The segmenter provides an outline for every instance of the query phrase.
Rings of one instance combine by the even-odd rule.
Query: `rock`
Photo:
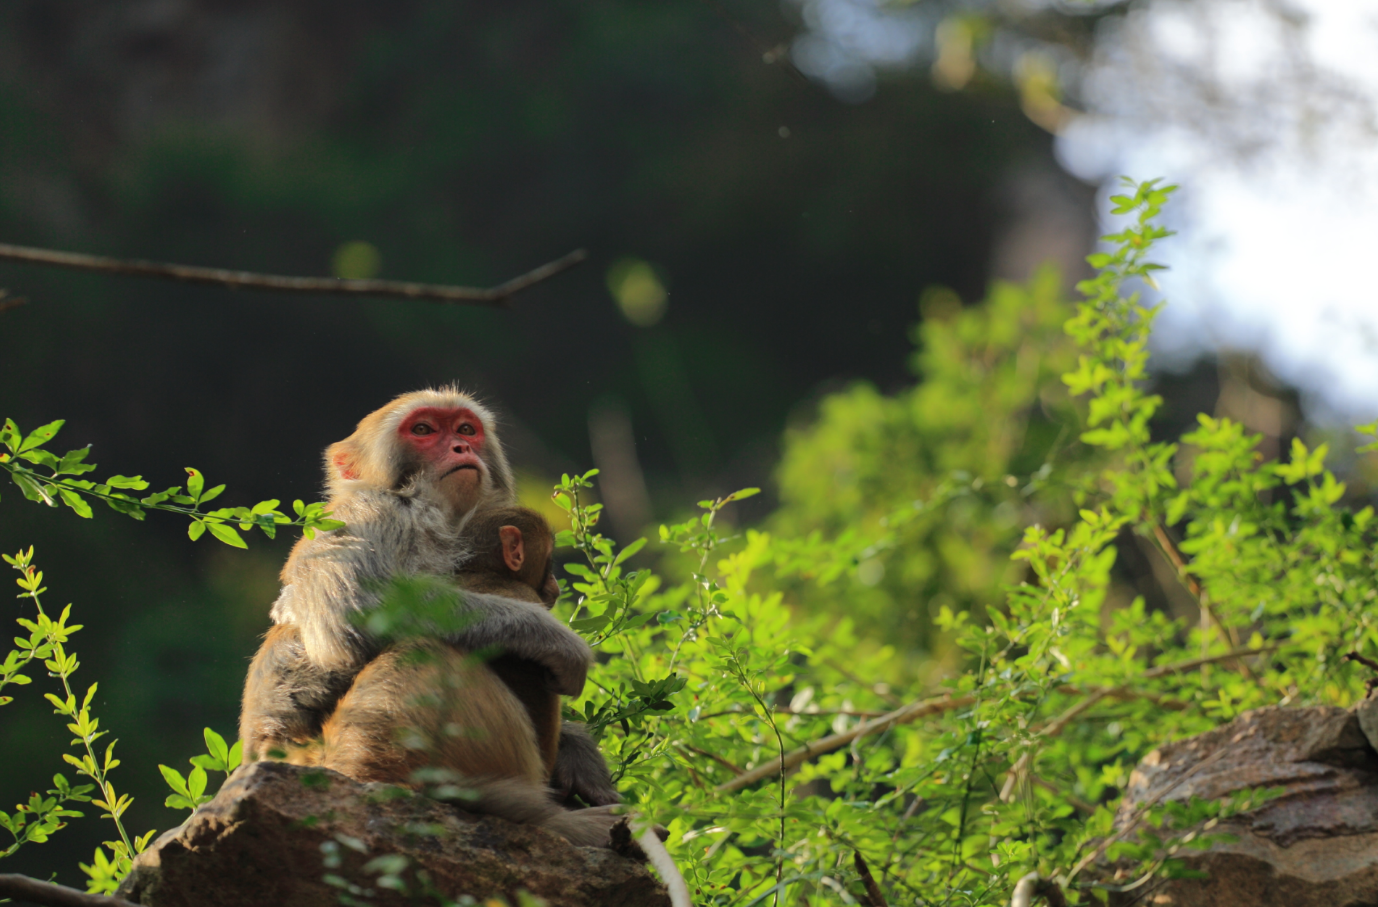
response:
[[[1378,750],[1378,728],[1378,699],[1368,697],[1361,701],[1355,708],[1361,730],[1372,746]]]
[[[1378,904],[1378,755],[1366,740],[1355,713],[1334,707],[1295,709],[1273,707],[1247,712],[1228,725],[1150,752],[1133,773],[1115,825],[1122,830],[1143,802],[1214,798],[1257,787],[1284,788],[1283,796],[1221,822],[1212,832],[1236,836],[1235,843],[1217,843],[1206,851],[1178,851],[1190,869],[1207,872],[1208,878],[1150,882],[1151,888],[1111,895],[1110,905],[1172,905],[1176,907],[1371,907]]]
[[[118,896],[149,907],[335,907],[345,884],[368,890],[354,896],[380,906],[418,903],[415,897],[379,884],[383,873],[400,879],[413,895],[424,894],[426,884],[454,899],[467,893],[480,901],[499,894],[514,903],[518,889],[545,899],[554,907],[669,907],[668,895],[644,865],[602,848],[577,848],[543,829],[467,814],[446,803],[383,785],[361,785],[337,773],[267,761],[238,769],[214,799],[200,807],[184,825],[163,834],[135,863]]]

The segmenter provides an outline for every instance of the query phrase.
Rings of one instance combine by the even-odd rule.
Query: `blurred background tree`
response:
[[[857,549],[835,595],[799,599],[818,611],[846,603],[870,645],[896,645],[907,673],[942,670],[945,648],[930,628],[939,608],[984,608],[1015,575],[1006,559],[1024,524],[1065,519],[1074,495],[1041,465],[1073,441],[1071,408],[1056,376],[1068,368],[1064,301],[1097,232],[1095,168],[1067,171],[1069,138],[1109,73],[1131,89],[1154,81],[1122,61],[1133,36],[1159,3],[794,2],[390,3],[240,0],[16,0],[0,10],[0,235],[6,242],[264,271],[489,285],[580,246],[591,261],[496,312],[416,303],[273,296],[0,265],[0,284],[30,304],[1,312],[0,403],[25,428],[64,417],[66,447],[94,443],[101,466],[172,485],[192,463],[246,501],[315,496],[321,450],[394,393],[451,380],[489,395],[501,410],[525,490],[540,499],[552,476],[597,465],[613,534],[625,542],[697,499],[747,485],[767,488],[729,517],[829,535],[855,530],[882,543]],[[82,649],[127,767],[134,829],[169,824],[154,764],[199,751],[203,725],[234,732],[240,687],[291,539],[254,540],[248,554],[186,541],[180,521],[152,519],[138,530],[106,513],[82,522],[6,496],[0,521],[0,550],[36,544],[54,599],[73,602],[102,646]],[[1246,352],[1159,376],[1164,428],[1177,436],[1201,410],[1235,416],[1282,452],[1303,417],[1297,393]],[[0,799],[11,803],[39,784],[66,735],[41,702],[17,701],[0,724]],[[6,869],[68,880],[102,832],[74,827],[56,846],[28,850]],[[1148,554],[1116,568],[1155,608],[1175,607]]]

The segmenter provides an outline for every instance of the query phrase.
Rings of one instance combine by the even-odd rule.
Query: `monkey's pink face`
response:
[[[487,468],[482,456],[486,436],[483,422],[468,408],[453,408],[421,407],[410,412],[399,425],[398,434],[403,445],[414,452],[443,492],[460,512],[471,510],[477,502]]]

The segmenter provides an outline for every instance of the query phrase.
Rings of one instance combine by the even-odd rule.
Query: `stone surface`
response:
[[[1216,798],[1255,787],[1283,788],[1286,793],[1254,810],[1234,816],[1213,830],[1237,836],[1235,843],[1220,843],[1205,851],[1179,851],[1189,867],[1209,873],[1209,878],[1160,882],[1111,897],[1111,905],[1172,905],[1176,907],[1378,907],[1378,755],[1365,739],[1356,713],[1333,707],[1295,709],[1272,707],[1249,712],[1217,730],[1165,746],[1149,754],[1133,773],[1115,825],[1122,829],[1142,802]]]
[[[513,901],[519,888],[546,899],[554,907],[669,907],[666,891],[644,865],[603,848],[578,848],[542,829],[466,814],[448,804],[378,785],[361,785],[335,773],[264,761],[238,770],[213,800],[200,807],[184,825],[165,833],[136,860],[118,895],[149,907],[335,907],[340,891],[323,880],[329,872],[360,888],[373,889],[368,899],[379,907],[419,902],[377,885],[377,869],[364,871],[366,862],[392,853],[407,858],[400,879],[418,891],[417,870],[423,870],[436,890],[455,898],[466,893],[480,900],[499,894]],[[335,848],[341,865],[327,868],[321,845]]]
[[[1355,710],[1358,717],[1360,727],[1372,747],[1378,748],[1378,699],[1369,697],[1362,701],[1357,705]]]

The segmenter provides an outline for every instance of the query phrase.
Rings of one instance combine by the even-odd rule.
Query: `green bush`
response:
[[[1241,425],[1204,416],[1183,439],[1154,439],[1149,428],[1161,400],[1145,391],[1148,335],[1156,312],[1131,287],[1153,279],[1148,250],[1165,233],[1154,220],[1172,190],[1149,181],[1114,199],[1128,226],[1107,239],[1075,307],[1058,302],[1056,277],[1043,273],[1026,288],[998,285],[987,302],[960,312],[931,295],[915,363],[922,382],[889,398],[863,385],[823,401],[817,422],[790,435],[780,473],[783,506],[763,530],[726,528],[726,508],[755,490],[700,503],[700,513],[620,550],[597,531],[601,506],[588,500],[595,473],[563,478],[553,497],[570,519],[559,540],[577,555],[560,613],[605,655],[566,716],[589,722],[633,808],[670,829],[669,846],[702,905],[873,903],[872,885],[894,904],[1003,905],[1030,872],[1077,904],[1103,899],[1110,883],[1095,870],[1102,855],[1137,877],[1181,873],[1176,846],[1207,846],[1199,824],[1255,803],[1266,791],[1218,802],[1153,806],[1120,834],[1111,825],[1130,770],[1154,745],[1211,728],[1249,708],[1276,703],[1350,703],[1364,681],[1340,654],[1373,646],[1373,510],[1346,507],[1343,486],[1325,467],[1326,448],[1294,443],[1287,462],[1263,462]],[[1134,598],[1111,597],[1118,544],[1138,537],[1159,554],[1194,600],[1200,619],[1175,619]],[[18,843],[40,842],[76,812],[65,805],[91,795],[58,777],[51,792],[6,820]],[[4,685],[36,657],[61,676],[67,618],[24,625],[32,634],[5,663]],[[233,769],[233,752],[210,733],[197,782],[164,768],[183,808],[205,799],[205,771]],[[95,725],[70,692],[53,698],[92,761],[72,757],[99,786],[112,763],[95,760]],[[202,515],[200,488],[180,510],[212,525],[282,525],[275,507]],[[121,827],[116,866],[92,869],[94,887],[107,889],[134,847]],[[25,441],[13,431],[0,461],[10,472]],[[302,524],[327,518],[319,509],[298,508]],[[934,654],[922,671],[912,661],[922,648]]]

